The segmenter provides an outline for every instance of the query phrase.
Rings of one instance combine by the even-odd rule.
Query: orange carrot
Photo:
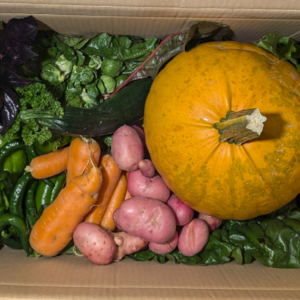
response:
[[[113,231],[115,228],[115,224],[113,218],[114,211],[119,207],[124,200],[127,189],[127,182],[126,175],[122,174],[115,189],[111,198],[109,202],[106,210],[102,220],[100,224],[100,226],[110,230]]]
[[[65,147],[54,152],[48,154],[42,155],[36,157],[31,160],[30,165],[25,168],[25,171],[30,172],[34,178],[38,179],[42,179],[51,177],[60,173],[67,169],[67,163],[69,155],[69,147]]]
[[[132,198],[132,197],[129,192],[128,189],[127,189],[125,197],[125,200]],[[128,182],[128,179],[129,171],[125,171],[125,175]]]
[[[38,253],[45,256],[56,256],[71,241],[73,233],[78,224],[82,221],[92,205],[96,202],[98,193],[102,183],[102,171],[97,167],[93,166],[89,173],[85,173],[72,179],[69,183],[59,194],[53,203],[46,208],[32,229],[30,236],[30,246]]]
[[[133,198],[132,197],[130,194],[128,190],[126,191],[125,200],[131,199],[129,198]]]
[[[122,171],[116,164],[112,156],[106,153],[100,160],[100,167],[102,171],[103,177],[103,183],[101,188],[99,194],[97,201],[90,211],[83,220],[89,222],[100,225],[106,209],[110,199],[118,183]]]
[[[101,151],[99,144],[93,139],[89,138],[85,138],[79,137],[81,138],[76,138],[71,142],[70,147],[70,151],[68,160],[67,165],[67,176],[66,183],[68,184],[72,178],[76,177],[82,174],[83,170],[87,173],[91,170],[92,166],[90,159],[90,154],[94,164],[98,165],[100,157]]]

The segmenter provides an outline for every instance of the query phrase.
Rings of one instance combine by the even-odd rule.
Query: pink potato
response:
[[[208,215],[200,213],[199,212],[198,219],[203,220],[207,223],[208,226],[210,231],[213,231],[220,227],[221,223],[222,225],[222,220],[216,217],[215,217]]]
[[[113,216],[116,226],[120,229],[130,234],[144,239],[151,242],[163,244],[170,240],[174,236],[176,229],[176,223],[174,215],[169,207],[165,204],[157,199],[142,197],[133,197],[123,202],[118,209],[116,209]]]
[[[92,262],[99,265],[104,265],[108,264],[112,261],[117,248],[116,244],[110,234],[103,229],[97,225],[92,223],[86,222],[81,222],[76,228],[73,235],[73,239],[76,246],[84,255],[86,257]]]
[[[139,168],[143,176],[150,178],[154,177],[154,176],[156,172],[155,168],[151,160],[148,159],[144,159],[139,162]]]
[[[117,129],[114,133],[112,139],[111,147],[112,155],[116,163],[120,169],[127,171],[131,171],[139,169],[138,162],[144,158],[144,147],[140,138],[136,131],[130,126],[124,125]]]
[[[177,226],[183,226],[190,222],[193,218],[194,216],[194,211],[191,207],[186,204],[174,194],[171,196],[167,202],[167,204],[171,209],[175,215],[176,223]]]
[[[199,213],[198,218],[199,219],[203,220],[208,224],[210,231],[213,231],[217,229],[222,223],[222,219],[201,213]]]
[[[132,126],[139,136],[141,140],[144,147],[146,148],[145,135],[144,131],[141,127],[137,125],[134,125]]]
[[[178,235],[177,230],[172,238],[172,239],[167,242],[163,244],[161,244],[150,242],[149,245],[149,249],[154,252],[154,253],[163,255],[166,254],[170,253],[174,250],[175,250],[178,244]]]
[[[206,244],[208,240],[209,236],[209,229],[207,223],[204,221],[196,218],[184,226],[183,227],[179,235],[178,244],[178,248],[181,253],[186,256],[192,256],[196,254],[201,251]]]
[[[114,241],[117,246],[117,249],[114,255],[114,260],[121,260],[125,255],[129,255],[134,253],[144,248],[148,245],[149,242],[139,237],[134,236],[127,233],[123,231],[119,232],[113,233],[112,234],[114,238]]]
[[[163,180],[161,176],[157,175],[151,178],[145,177],[141,172],[141,170],[138,170],[129,172],[128,177],[127,187],[129,194],[133,197],[148,197],[153,198],[159,200],[166,203],[170,195],[170,190],[167,186]]]

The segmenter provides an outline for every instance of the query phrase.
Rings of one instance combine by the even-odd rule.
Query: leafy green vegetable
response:
[[[44,81],[45,81],[51,84],[55,85],[58,83],[62,83],[65,79],[65,74],[61,72],[59,68],[53,64],[47,64],[47,66],[46,64],[42,70],[41,77]]]
[[[96,82],[93,83],[85,86],[81,95],[81,97],[85,103],[84,106],[86,108],[91,108],[99,103],[96,101],[98,94],[99,96],[99,91],[98,91]]]
[[[71,72],[73,65],[73,63],[65,58],[63,54],[59,56],[55,63],[56,67],[57,65],[61,72],[63,72],[65,76],[69,74]]]
[[[20,105],[20,111],[30,109],[37,110],[46,110],[60,118],[64,115],[64,112],[60,102],[55,100],[52,94],[47,90],[45,85],[41,83],[34,83],[22,88],[16,88],[19,97]],[[33,119],[28,119],[21,122],[20,115],[18,114],[14,123],[4,136],[4,141],[9,142],[13,137],[13,135],[21,130],[21,135],[24,142],[28,146],[32,145],[36,140],[41,144],[51,139],[53,140],[53,133],[46,127],[41,126]],[[60,136],[55,136],[59,141]],[[58,144],[60,144],[60,140]]]
[[[269,215],[246,221],[238,221],[230,220],[225,222],[221,229],[216,230],[211,234],[208,242],[203,250],[195,256],[189,257],[185,257],[177,250],[167,255],[158,255],[149,250],[145,251],[141,251],[131,255],[127,258],[132,258],[136,260],[154,260],[160,263],[163,263],[169,260],[173,260],[178,263],[202,265],[221,264],[234,260],[239,264],[246,264],[250,263],[254,260],[260,261],[263,265],[276,268],[300,268],[300,210],[297,206],[296,199],[277,211]]]
[[[116,80],[111,76],[106,75],[102,75],[100,78],[104,85],[106,92],[107,93],[111,93],[115,90],[116,84]]]
[[[118,61],[110,59],[104,59],[101,66],[101,72],[102,70],[103,74],[108,75],[113,77],[118,76],[121,72],[123,68],[123,63],[122,61]]]
[[[152,52],[156,48],[158,44],[158,39],[146,39],[142,42],[140,41],[132,40],[126,36],[113,36],[106,33],[99,33],[96,37],[91,39],[82,49],[82,52],[88,55],[94,55],[109,59],[120,61],[127,61],[131,60],[138,61],[144,61]]]
[[[129,78],[120,85],[108,98],[117,92],[131,81],[149,77],[155,78],[158,73],[173,57],[182,52],[190,50],[201,43],[212,41],[220,41],[228,39],[231,33],[230,28],[225,24],[213,22],[201,21],[192,26],[188,31],[184,31],[172,34],[162,41],[148,57],[143,61],[136,60],[134,61],[125,61],[126,69],[121,73],[129,75],[130,74]],[[95,45],[96,41],[94,39],[93,46],[91,43],[90,47],[98,47]],[[151,39],[145,42],[151,43]]]
[[[300,58],[300,46],[297,41],[287,37],[281,37],[277,34],[268,34],[264,36],[263,37],[260,42],[254,44],[270,52],[280,59],[281,60],[287,60],[294,64],[298,71],[299,73],[300,71],[300,64],[298,59]]]
[[[94,69],[96,70],[100,69],[100,68],[102,64],[101,58],[97,56],[93,55],[92,55],[88,57],[90,58],[90,60],[88,64],[88,67],[92,68],[90,69]]]

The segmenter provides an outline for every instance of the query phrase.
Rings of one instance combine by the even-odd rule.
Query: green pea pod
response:
[[[45,183],[44,181],[40,181],[35,195],[35,201],[37,212],[39,212],[42,206],[43,207],[47,206],[50,204],[50,200],[53,188]]]
[[[35,202],[35,193],[37,189],[38,183],[39,182],[35,180],[30,186],[27,192],[25,200],[25,205],[26,219],[30,228],[31,229],[39,218],[38,215]]]
[[[49,140],[42,144],[41,144],[37,141],[34,142],[34,146],[39,155],[46,154],[47,154],[53,151],[53,142],[50,140]],[[71,142],[71,137],[69,136],[60,136],[60,141],[59,148],[64,146]]]
[[[5,202],[7,197],[10,198],[12,194],[14,188],[14,184],[11,177],[10,173],[8,170],[4,170],[0,172],[0,190],[4,192],[3,198],[4,196],[5,198]]]
[[[23,197],[26,189],[28,185],[33,179],[31,173],[29,173],[25,172],[20,178],[17,182],[9,201],[9,209],[10,213],[19,216],[20,218],[24,218],[23,208],[22,207],[23,201]]]
[[[6,195],[5,190],[3,190],[2,192],[1,190],[1,195],[3,199],[5,205],[5,209],[8,210],[9,208],[9,200],[7,196]]]
[[[54,199],[55,200],[62,189],[66,181],[66,173],[64,172],[61,173],[51,178],[52,181],[53,179],[54,184],[55,184],[53,189],[52,190],[51,196],[50,199],[50,203],[53,203]]]
[[[53,180],[52,182],[50,178],[43,178],[45,179],[41,179],[45,184],[53,188],[54,188],[54,185]]]
[[[23,249],[23,246],[19,237],[12,237],[8,238],[2,237],[1,238],[2,243],[10,248],[17,250],[19,250]]]
[[[6,159],[14,152],[18,150],[23,149],[23,151],[26,147],[23,141],[19,139],[17,139],[3,145],[0,149],[0,170],[2,169],[3,171],[3,167]]]
[[[37,155],[36,151],[33,145],[29,146],[28,145],[25,149],[25,150],[27,157],[29,163],[30,163],[32,159],[36,157]]]
[[[3,198],[2,191],[0,191],[0,216],[6,213],[6,206]]]
[[[24,220],[18,216],[11,214],[6,214],[1,216],[0,217],[0,231],[1,231],[8,226],[12,226],[14,227],[19,238],[23,248],[28,255],[31,251],[29,241],[29,233],[27,232],[27,228]],[[5,243],[5,239],[1,238],[3,243]]]
[[[4,228],[1,232],[1,237],[5,238],[9,238],[17,234],[16,233],[16,232],[13,226],[10,226],[8,232],[6,232]]]

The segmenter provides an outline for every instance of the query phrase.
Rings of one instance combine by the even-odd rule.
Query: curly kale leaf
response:
[[[64,111],[62,107],[60,102],[55,100],[52,94],[47,90],[45,85],[41,83],[34,83],[22,88],[17,88],[16,90],[18,94],[20,103],[20,111],[24,111],[28,109],[39,110],[45,110],[54,115],[60,118],[64,115]],[[21,135],[23,140],[26,145],[31,145],[35,142],[33,141],[37,141],[41,144],[53,138],[53,134],[49,128],[38,124],[35,120],[30,118],[26,120],[21,121],[20,115],[18,114],[12,127],[8,130],[4,136],[4,141],[7,142],[11,140],[14,134],[21,130]]]

